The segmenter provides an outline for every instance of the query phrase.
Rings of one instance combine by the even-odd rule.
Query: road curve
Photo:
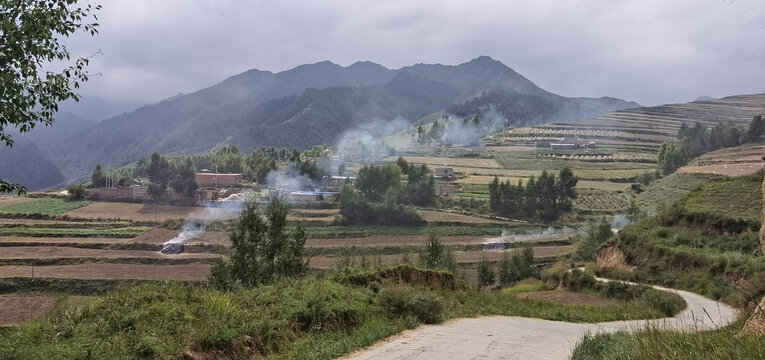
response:
[[[344,358],[357,360],[368,359],[545,359],[569,359],[575,347],[585,334],[610,333],[623,330],[633,332],[652,327],[670,330],[697,331],[710,330],[727,325],[736,320],[737,311],[729,306],[690,292],[653,286],[657,289],[676,293],[683,297],[689,306],[675,317],[658,319],[608,322],[589,324],[553,321],[530,318],[498,316],[462,319],[440,325],[424,326],[414,329],[352,354]]]

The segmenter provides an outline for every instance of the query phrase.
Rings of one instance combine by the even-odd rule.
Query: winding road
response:
[[[736,319],[737,311],[729,306],[690,292],[653,286],[657,289],[676,293],[683,297],[688,305],[685,310],[673,317],[660,319],[608,322],[591,324],[581,323],[570,323],[529,318],[498,316],[462,319],[440,325],[424,326],[406,332],[368,348],[352,354],[344,359],[526,359],[531,360],[569,359],[574,348],[585,334],[610,333],[621,331],[635,332],[650,327],[669,330],[700,331],[710,330],[727,325]],[[609,281],[605,279],[597,279],[601,281]]]

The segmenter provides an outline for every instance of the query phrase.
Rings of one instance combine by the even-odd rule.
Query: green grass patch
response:
[[[687,173],[678,173],[676,172],[650,184],[645,190],[636,196],[637,202],[641,208],[651,214],[656,214],[663,208],[683,199],[694,190],[707,183],[714,180],[724,179],[725,177],[720,175]]]
[[[140,235],[150,229],[149,227],[137,226],[101,229],[75,228],[51,228],[37,227],[21,226],[19,227],[4,227],[0,228],[0,236],[19,236],[42,237],[100,237],[123,238],[132,238]]]
[[[509,227],[505,225],[497,224],[478,224],[474,225],[438,225],[405,227],[407,226],[337,226],[305,227],[307,237],[312,238],[334,238],[363,237],[375,235],[426,235],[429,231],[433,231],[442,236],[499,236],[504,231],[511,234],[522,234],[536,228],[531,226],[525,226]]]
[[[729,217],[759,221],[762,213],[762,191],[763,171],[751,175],[729,178],[724,180],[711,182],[690,193],[684,205],[685,209],[689,212],[712,212]]]
[[[503,289],[502,292],[508,294],[514,294],[526,292],[540,291],[549,290],[545,283],[541,281],[536,280],[531,282],[526,282],[520,283],[514,286]]]
[[[692,333],[688,332],[664,331],[657,329],[653,329],[633,335],[622,332],[609,335],[588,335],[574,349],[573,360],[616,359],[660,359],[664,360],[673,359],[707,359],[711,360],[726,359],[765,359],[765,337],[753,335],[740,335],[739,331],[743,327],[744,319],[718,330]]]
[[[91,204],[91,201],[83,200],[76,201],[59,198],[40,198],[34,200],[15,204],[0,208],[0,213],[21,214],[62,214],[75,209]]]

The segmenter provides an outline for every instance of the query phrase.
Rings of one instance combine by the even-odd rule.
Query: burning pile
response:
[[[565,240],[573,234],[572,230],[568,228],[557,229],[550,226],[549,228],[539,233],[516,235],[508,234],[503,231],[502,237],[488,239],[482,243],[482,251],[500,251],[510,248],[510,244],[523,242],[546,241]]]

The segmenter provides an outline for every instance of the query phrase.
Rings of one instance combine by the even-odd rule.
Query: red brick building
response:
[[[196,181],[199,187],[234,187],[239,185],[242,179],[242,174],[233,174],[211,173],[196,173]]]

